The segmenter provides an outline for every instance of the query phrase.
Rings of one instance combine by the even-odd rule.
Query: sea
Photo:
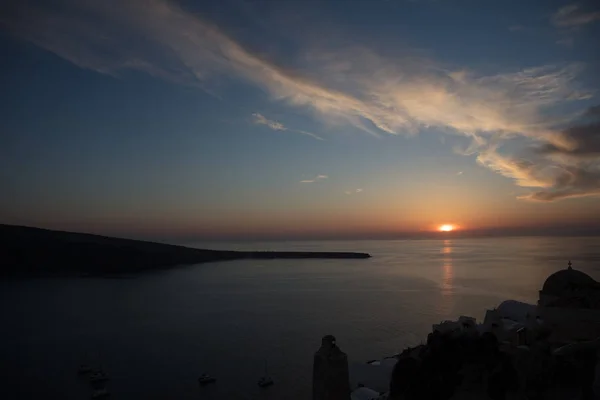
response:
[[[62,278],[0,281],[0,399],[90,399],[90,384],[76,372],[82,362],[103,369],[110,377],[107,387],[114,399],[311,399],[312,359],[324,335],[333,334],[352,365],[391,355],[424,341],[433,324],[467,315],[482,319],[486,311],[507,299],[535,303],[547,275],[566,267],[570,259],[575,267],[600,281],[600,237],[515,237],[503,238],[433,240],[206,243],[188,244],[203,248],[253,250],[357,251],[370,253],[373,258],[353,260],[248,260],[199,264],[116,278]],[[204,372],[213,375],[218,382],[201,388],[196,378]],[[261,390],[256,382],[266,372],[274,378],[275,385]]]

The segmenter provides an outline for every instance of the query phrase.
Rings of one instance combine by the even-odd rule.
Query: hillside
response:
[[[105,274],[130,273],[189,264],[251,258],[255,259],[336,258],[369,258],[370,254],[362,253],[311,252],[245,252],[208,250],[88,234],[58,231],[11,225],[0,225],[0,276],[17,276],[71,274]]]

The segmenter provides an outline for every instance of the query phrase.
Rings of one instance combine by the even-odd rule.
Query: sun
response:
[[[439,226],[438,230],[444,232],[449,232],[454,230],[456,228],[453,225],[449,224],[445,224],[440,226]]]

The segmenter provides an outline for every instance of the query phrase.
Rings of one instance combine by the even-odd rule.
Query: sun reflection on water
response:
[[[441,284],[442,291],[443,296],[452,295],[453,280],[452,247],[451,240],[443,240],[443,246],[441,252],[443,255],[442,260],[443,264],[442,269],[443,267],[442,286]]]
[[[452,241],[448,239],[443,241],[443,247],[440,249],[442,265],[441,271],[440,294],[441,294],[439,307],[438,308],[438,312],[443,315],[450,317],[454,308],[454,291],[453,284],[454,278],[453,261],[452,256],[453,252]]]

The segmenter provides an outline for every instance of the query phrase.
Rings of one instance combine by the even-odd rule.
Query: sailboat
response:
[[[102,388],[94,391],[91,396],[92,399],[103,399],[109,397],[110,397],[110,393],[106,388]]]
[[[93,372],[93,368],[90,366],[86,364],[82,364],[79,366],[78,373],[80,375],[84,375],[89,374]]]
[[[210,375],[206,373],[203,373],[198,379],[199,384],[202,386],[207,384],[216,382],[216,378],[215,378]]]
[[[89,376],[90,383],[94,384],[95,383],[102,383],[106,382],[110,379],[109,378],[105,372],[101,369],[99,369],[91,373],[90,378]]]
[[[258,386],[262,388],[264,388],[274,384],[274,382],[272,378],[268,375],[267,368],[267,360],[265,360],[265,372],[263,376],[258,380]]]
[[[87,363],[81,363],[79,366],[78,370],[78,374],[81,375],[85,375],[89,374],[93,372],[93,368]],[[87,354],[85,358],[87,359]]]

